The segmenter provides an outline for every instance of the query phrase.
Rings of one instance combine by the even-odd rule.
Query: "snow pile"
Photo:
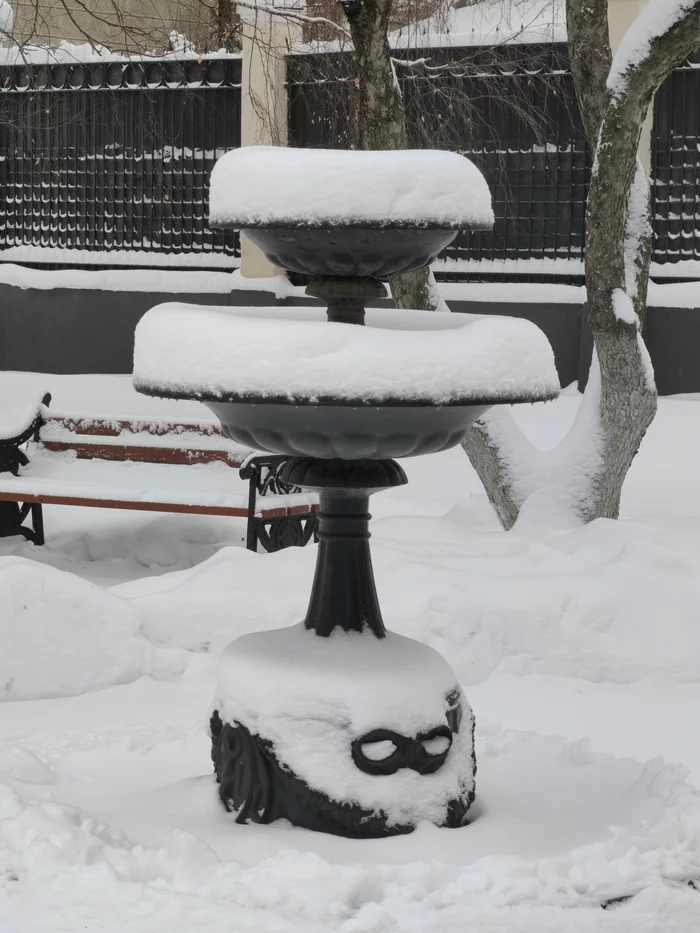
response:
[[[601,520],[580,529],[562,531],[518,530],[500,539],[486,503],[474,514],[467,499],[441,520],[411,514],[372,521],[373,560],[385,619],[394,631],[428,644],[448,659],[462,684],[479,684],[495,673],[524,678],[530,675],[582,678],[594,683],[628,684],[663,674],[688,683],[700,683],[700,630],[694,621],[700,613],[700,562],[687,555],[687,548],[649,540],[650,529],[642,524]],[[291,625],[305,617],[316,552],[309,547],[267,556],[229,547],[195,568],[115,587],[113,592],[133,603],[143,618],[143,633],[157,645],[218,653],[230,639],[277,625]],[[446,487],[459,488],[464,453],[457,450],[436,456],[450,460],[453,469],[438,473]],[[373,498],[372,511],[382,510],[384,495]],[[485,531],[469,527],[486,521]]]
[[[460,449],[405,462],[410,484],[373,497],[373,559],[384,617],[392,630],[427,642],[449,660],[476,713],[477,793],[467,828],[453,831],[423,824],[409,836],[360,842],[301,831],[285,824],[240,827],[222,811],[211,769],[206,723],[220,647],[240,634],[299,623],[308,601],[316,550],[311,546],[267,556],[229,547],[199,566],[239,523],[197,517],[46,507],[49,544],[40,549],[18,539],[0,539],[0,553],[31,554],[33,574],[12,590],[4,577],[24,574],[28,561],[1,561],[0,671],[15,639],[32,650],[16,667],[23,678],[70,667],[84,640],[93,644],[92,677],[134,640],[135,618],[143,618],[143,632],[159,644],[191,647],[179,680],[148,677],[83,695],[0,703],[0,782],[14,785],[0,789],[0,929],[20,933],[72,933],[86,928],[104,933],[209,933],[226,930],[286,933],[465,933],[696,933],[700,908],[700,843],[700,800],[686,777],[700,786],[700,747],[693,717],[700,704],[700,499],[697,494],[700,402],[694,399],[664,399],[625,484],[621,521],[555,527],[535,500],[515,529],[504,535]],[[52,377],[5,373],[0,375],[4,399],[52,389],[62,408],[79,410],[86,395],[106,414],[197,418],[197,403],[163,403],[135,395],[123,377]],[[569,390],[551,405],[518,406],[513,414],[534,444],[551,449],[569,429],[581,399]],[[39,565],[51,562],[116,587],[109,593]],[[139,559],[188,569],[142,580]],[[120,638],[106,621],[109,605],[126,620]],[[603,911],[600,905],[612,898],[632,897]]]
[[[624,36],[614,56],[607,82],[608,88],[616,95],[624,92],[629,72],[648,56],[653,41],[666,33],[696,5],[696,0],[649,0]]]
[[[7,557],[0,559],[0,604],[2,608],[2,623],[0,627],[0,701],[76,695],[135,680],[144,672],[146,641],[139,635],[139,617],[133,606],[74,576],[24,559]]]
[[[210,222],[212,226],[258,227],[297,225],[324,226],[369,224],[490,229],[494,221],[489,188],[482,174],[471,161],[456,153],[434,150],[382,151],[326,150],[277,147],[244,147],[227,153],[218,160],[211,174]]]
[[[336,632],[324,639],[300,625],[248,635],[233,641],[220,656],[217,694],[213,705],[225,722],[241,722],[252,732],[272,742],[278,759],[312,787],[334,799],[351,802],[369,810],[386,812],[389,824],[414,823],[425,818],[438,824],[445,820],[447,804],[473,789],[472,713],[462,696],[463,720],[443,767],[431,775],[405,768],[379,779],[356,768],[351,755],[352,741],[380,727],[411,738],[446,725],[447,695],[459,689],[454,671],[438,653],[423,644],[392,633],[379,640],[371,633]],[[391,749],[374,749],[383,759]]]
[[[494,730],[480,739],[484,778],[491,791],[474,823],[462,830],[420,829],[410,836],[358,843],[278,826],[238,827],[218,807],[211,777],[182,781],[160,794],[151,793],[130,799],[120,818],[140,828],[151,826],[153,844],[133,842],[107,821],[51,799],[28,799],[15,789],[0,785],[0,865],[8,881],[0,907],[0,919],[11,918],[9,930],[66,933],[89,923],[102,932],[161,933],[164,920],[175,933],[222,930],[274,930],[283,933],[380,933],[396,931],[460,933],[470,928],[490,933],[589,933],[602,929],[611,933],[653,933],[662,914],[665,929],[694,931],[697,920],[698,892],[688,891],[687,925],[669,923],[685,903],[682,885],[700,873],[700,801],[679,767],[595,755],[584,743]],[[606,914],[599,906],[610,898],[637,895],[632,902]],[[172,830],[174,817],[189,828]]]
[[[39,756],[22,746],[14,745],[6,748],[0,748],[0,782],[18,781],[31,784],[48,785],[57,783],[59,779],[55,771]]]
[[[506,400],[532,401],[556,397],[559,387],[552,350],[544,334],[532,323],[518,319],[386,310],[369,312],[366,327],[324,321],[325,312],[319,309],[219,309],[168,303],[152,309],[140,320],[135,334],[134,383],[137,389],[155,394],[215,399],[239,396],[312,402],[330,398],[361,402],[395,400],[429,404],[490,403]]]
[[[131,581],[114,587],[112,593],[134,602],[143,621],[142,632],[154,644],[165,648],[176,647],[196,652],[211,651],[216,657],[233,638],[269,627],[271,619],[278,625],[292,625],[305,616],[316,551],[310,547],[269,554],[259,554],[239,548],[225,548],[196,566],[155,578]],[[229,597],[235,592],[234,607]]]

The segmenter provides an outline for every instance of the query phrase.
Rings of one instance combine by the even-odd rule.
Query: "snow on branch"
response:
[[[664,36],[691,14],[700,12],[700,0],[648,0],[648,4],[640,13],[625,35],[614,57],[607,83],[608,89],[616,96],[624,93],[630,73],[638,68],[650,56],[654,42]]]
[[[345,37],[350,39],[350,31],[340,24],[324,16],[310,16],[295,8],[282,5],[253,2],[249,0],[236,0],[236,6],[267,15],[303,24],[321,24],[331,26]]]

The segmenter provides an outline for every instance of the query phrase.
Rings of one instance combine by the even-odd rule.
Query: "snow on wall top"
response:
[[[298,222],[317,225],[336,225],[342,222],[372,222],[432,224],[457,228],[490,228],[494,221],[490,192],[484,177],[472,162],[456,153],[434,150],[410,150],[398,152],[325,150],[276,147],[245,147],[227,153],[217,161],[211,176],[210,221],[213,225],[247,226],[283,225]]]
[[[367,311],[367,327],[327,322],[323,308],[215,308],[172,303],[153,308],[139,321],[135,337],[134,380],[135,388],[157,394],[214,399],[239,396],[312,402],[323,397],[362,402],[391,400],[437,404],[477,401],[494,403],[508,399],[539,400],[555,397],[560,389],[552,351],[543,331],[528,321],[513,318],[385,309]]]
[[[14,42],[5,48],[0,48],[0,64],[8,66],[19,65],[87,64],[102,62],[110,62],[177,61],[185,59],[200,61],[218,58],[233,59],[242,58],[239,52],[229,52],[224,49],[205,53],[198,52],[193,44],[186,41],[176,41],[173,49],[168,51],[142,50],[132,53],[112,50],[98,43],[75,43],[62,39],[56,46],[40,44],[18,44]],[[6,0],[0,0],[0,29],[11,33],[12,23],[8,29],[2,26],[3,11],[7,5]]]
[[[624,36],[614,57],[607,83],[608,88],[615,94],[621,93],[625,88],[628,72],[647,56],[652,42],[665,33],[692,7],[696,4],[696,0],[648,0],[647,6],[642,10]]]

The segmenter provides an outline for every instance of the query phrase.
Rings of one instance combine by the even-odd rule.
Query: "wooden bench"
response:
[[[42,505],[49,504],[242,517],[247,519],[246,547],[255,551],[259,542],[267,552],[306,544],[316,533],[318,507],[316,497],[282,483],[278,476],[288,457],[259,455],[228,440],[216,421],[183,423],[162,418],[112,419],[49,410],[51,395],[46,395],[32,417],[9,437],[0,437],[0,537],[19,534],[39,545],[45,544]]]

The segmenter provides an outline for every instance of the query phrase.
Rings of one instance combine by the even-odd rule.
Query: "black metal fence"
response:
[[[654,111],[654,131],[652,139],[652,169],[655,258],[657,262],[673,264],[688,260],[700,261],[700,54],[678,68],[657,94]]]
[[[220,154],[241,144],[241,61],[215,58],[210,60],[106,62],[82,65],[0,67],[0,250],[18,246],[92,251],[99,266],[99,251],[123,252],[125,265],[133,264],[135,250],[157,262],[156,253],[187,256],[239,256],[238,235],[208,229],[208,179]],[[406,104],[412,146],[461,150],[483,170],[494,195],[496,222],[493,232],[462,234],[444,254],[440,274],[452,279],[555,276],[579,281],[584,248],[585,206],[590,164],[564,45],[489,49],[450,49],[411,53],[411,58],[428,57],[434,70],[398,65],[397,70]],[[678,69],[656,96],[652,160],[655,262],[668,263],[700,259],[700,56]],[[298,146],[345,147],[358,144],[354,96],[357,92],[350,55],[316,55],[291,57],[288,70],[290,143]],[[39,249],[35,258],[60,262],[59,255]]]
[[[442,256],[441,276],[462,279],[476,276],[484,278],[500,277],[506,271],[523,273],[528,267],[536,277],[554,272],[553,260],[575,260],[567,267],[559,266],[566,278],[576,278],[584,251],[585,201],[590,169],[590,159],[575,98],[566,47],[549,45],[475,50],[456,49],[410,53],[412,58],[430,57],[431,67],[447,66],[442,72],[398,65],[397,71],[406,106],[411,146],[454,149],[470,157],[484,173],[493,194],[496,220],[492,233],[462,233]],[[291,143],[298,146],[344,147],[357,143],[353,118],[355,87],[350,56],[310,56],[291,59],[288,74],[290,96],[289,109]],[[488,261],[509,261],[507,266],[490,267]]]
[[[468,155],[483,171],[493,192],[496,221],[493,233],[462,234],[445,253],[438,273],[447,278],[491,280],[507,274],[529,279],[555,276],[562,281],[582,281],[586,198],[591,165],[575,95],[566,46],[518,46],[513,49],[457,49],[411,53],[411,58],[429,57],[434,67],[453,62],[449,70],[425,74],[418,68],[397,67],[398,76],[406,104],[412,145],[454,149]],[[660,90],[655,102],[652,141],[652,181],[655,263],[663,264],[700,258],[700,54],[677,70]],[[346,146],[357,142],[352,117],[355,89],[350,57],[317,56],[291,60],[289,71],[290,97],[290,135],[295,146]],[[461,71],[453,63],[465,60]]]
[[[0,250],[13,246],[54,247],[95,251],[143,251],[163,253],[238,255],[238,237],[231,232],[213,231],[207,226],[209,174],[218,156],[240,144],[241,60],[213,59],[209,60],[120,62],[29,67],[19,66],[0,68]]]

